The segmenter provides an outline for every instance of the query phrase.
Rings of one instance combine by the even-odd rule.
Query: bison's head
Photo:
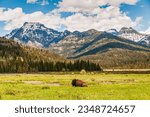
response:
[[[73,79],[72,82],[72,86],[76,86],[76,79]]]

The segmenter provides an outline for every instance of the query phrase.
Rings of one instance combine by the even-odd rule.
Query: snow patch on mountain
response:
[[[115,29],[110,29],[105,32],[115,35],[116,36],[117,36],[119,32]]]

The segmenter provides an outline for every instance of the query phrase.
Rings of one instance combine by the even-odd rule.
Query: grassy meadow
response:
[[[63,73],[31,74],[0,74],[0,99],[3,100],[56,100],[106,100],[104,99],[117,100],[149,100],[150,98],[150,74],[125,74],[99,73],[95,73],[91,72],[93,73],[87,73],[83,74],[77,73]],[[80,79],[88,83],[88,87],[72,87],[71,85],[71,81],[75,78]]]

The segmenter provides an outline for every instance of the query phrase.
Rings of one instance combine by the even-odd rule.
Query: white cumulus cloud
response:
[[[138,17],[134,20],[130,18],[127,14],[127,13],[122,12],[119,5],[123,3],[133,5],[137,3],[137,0],[79,0],[63,0],[57,4],[58,8],[57,8],[50,12],[45,14],[43,12],[39,11],[28,14],[24,13],[22,9],[22,8],[9,9],[1,8],[0,9],[0,21],[4,21],[6,25],[5,25],[4,29],[7,30],[12,30],[12,29],[21,27],[24,22],[39,22],[43,24],[48,27],[56,29],[61,29],[61,27],[67,27],[65,28],[71,31],[79,30],[80,31],[84,31],[90,29],[103,30],[107,30],[111,28],[114,28],[118,30],[124,26],[131,27],[135,28],[139,26],[142,19],[142,17]],[[61,13],[63,12],[72,12],[73,14],[69,16],[65,17],[62,17]],[[47,0],[42,0],[40,1],[44,1],[42,5],[47,4]],[[37,2],[40,0],[30,0],[30,2]],[[102,5],[107,5],[107,7],[105,8],[99,6],[104,6]]]
[[[34,4],[47,5],[49,4],[48,0],[27,0],[27,3],[30,4]]]
[[[113,6],[117,6],[119,7],[121,3],[133,5],[137,3],[138,0],[79,0],[81,1],[77,0],[61,0],[63,1],[59,2],[58,7],[59,7],[61,11],[68,12],[90,12],[98,8],[100,7],[98,6],[109,5]]]
[[[27,3],[36,3],[38,1],[36,0],[27,0]]]
[[[45,26],[56,29],[62,24],[60,24],[62,19],[61,18],[60,14],[56,13],[58,12],[53,12],[55,11],[45,14],[40,11],[34,12],[30,14],[25,14],[22,9],[23,8],[16,8],[14,9],[1,9],[0,12],[0,21],[4,21],[6,25],[5,25],[4,29],[7,30],[12,30],[16,28],[18,28],[22,26],[24,22],[38,22],[43,23]]]
[[[49,4],[48,0],[43,0],[41,3],[41,5],[48,5]]]
[[[136,27],[139,25],[142,18],[141,17],[137,17],[134,21],[125,13],[123,13],[120,9],[120,5],[124,3],[125,4],[135,5],[136,4],[138,0],[80,0],[80,2],[77,0],[62,0],[58,5],[60,13],[61,12],[70,12],[74,13],[74,14],[64,19],[66,20],[62,23],[71,31],[78,30],[82,31],[93,28],[99,30],[107,30],[111,28],[115,28],[118,30],[124,26],[131,27]],[[106,8],[101,7],[103,6],[106,6]]]
[[[122,4],[125,4],[134,5],[139,1],[137,0],[102,0],[104,1],[109,4],[111,5],[118,6]],[[100,0],[98,0],[100,1],[102,1]]]

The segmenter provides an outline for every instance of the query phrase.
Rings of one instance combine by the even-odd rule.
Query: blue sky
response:
[[[149,13],[150,9],[150,0],[79,0],[65,0],[0,0],[0,36],[2,36],[8,33],[12,30],[16,28],[18,28],[22,26],[24,22],[38,22],[42,23],[46,26],[57,30],[63,30],[67,29],[71,31],[77,30],[82,31],[84,31],[93,28],[99,30],[107,30],[111,28],[116,28],[118,31],[121,27],[125,26],[129,27],[131,26],[135,28],[136,30],[145,32],[149,30],[150,28],[150,17]],[[107,7],[102,7],[102,6],[106,6]]]
[[[142,16],[143,18],[142,22],[141,23],[142,26],[140,30],[144,30],[143,31],[147,29],[150,25],[150,17],[149,13],[150,9],[150,0],[141,0],[135,5],[122,5],[121,10],[125,12],[129,12],[128,15],[130,17],[133,19],[134,19],[138,16]]]

